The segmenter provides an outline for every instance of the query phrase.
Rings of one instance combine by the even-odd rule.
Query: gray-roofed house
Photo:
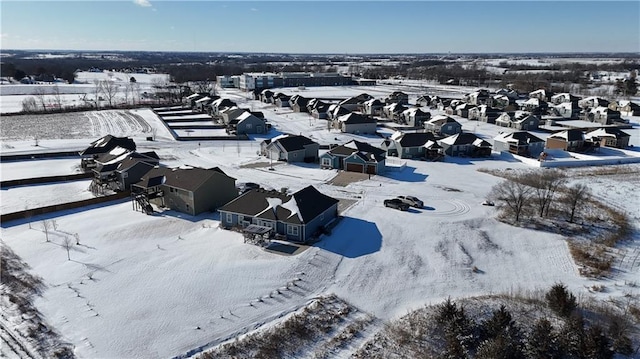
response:
[[[107,154],[117,148],[122,149],[117,151],[120,155],[124,149],[125,150],[131,152],[136,151],[136,145],[133,139],[126,137],[117,137],[110,135],[106,135],[95,141],[91,142],[87,148],[79,152],[81,159],[81,168],[85,171],[89,171],[96,166],[96,160],[100,155]]]
[[[430,112],[422,110],[420,107],[413,107],[403,111],[400,115],[402,122],[408,126],[412,127],[423,128],[425,121],[430,120],[431,116]]]
[[[545,141],[530,133],[525,131],[518,131],[510,133],[503,133],[498,135],[494,139],[493,149],[498,152],[507,152],[523,156],[537,158],[544,149],[545,147]]]
[[[225,98],[220,98],[216,100],[215,100],[209,105],[210,111],[210,115],[218,117],[221,116],[221,113],[224,109],[229,108],[236,106],[237,106],[235,102],[229,99]]]
[[[475,134],[466,132],[462,132],[445,138],[438,141],[438,142],[443,148],[446,155],[453,156],[487,157],[491,156],[492,149],[492,145],[488,142],[480,138]]]
[[[619,101],[610,103],[609,108],[613,110],[620,111],[621,115],[630,116],[640,116],[640,106],[636,103],[629,100],[617,100]]]
[[[371,116],[363,115],[359,113],[348,113],[350,114],[343,115],[339,117],[335,121],[334,127],[345,133],[362,134],[375,134],[377,130],[377,120]]]
[[[192,215],[196,215],[208,211],[213,211],[237,197],[238,193],[234,178],[227,175],[218,167],[209,169],[199,168],[174,168],[156,167],[144,174],[139,181],[131,186],[133,198],[140,203],[145,200],[156,205]]]
[[[468,118],[469,116],[469,110],[476,107],[476,105],[471,104],[467,103],[463,103],[458,105],[455,107],[455,114],[459,116],[464,118]]]
[[[494,124],[495,121],[502,112],[500,109],[487,106],[488,105],[481,105],[476,107],[469,110],[469,120],[477,120],[483,122]]]
[[[365,93],[355,96],[351,97],[341,101],[337,104],[351,111],[360,111],[364,103],[365,102],[373,98],[371,95]]]
[[[341,106],[338,104],[330,104],[327,110],[327,118],[331,120],[335,120],[339,117],[350,113],[352,112],[346,108]]]
[[[583,131],[578,129],[569,129],[567,130],[561,131],[550,135],[546,140],[546,148],[551,149],[561,149],[566,151],[579,152],[585,150],[585,137]]]
[[[589,109],[586,113],[586,120],[599,123],[603,125],[608,125],[621,120],[621,115],[619,111],[613,110],[608,107],[599,106],[594,108]]]
[[[119,163],[114,172],[115,176],[115,191],[126,191],[131,189],[131,185],[137,182],[147,173],[156,166],[158,165],[158,161],[151,161],[147,159],[141,158],[130,157]]]
[[[273,103],[278,107],[290,107],[290,96],[283,93],[277,93],[273,98]]]
[[[336,219],[338,215],[338,200],[322,193],[312,186],[308,186],[292,194],[286,194],[281,192],[258,189],[251,190],[224,205],[219,209],[221,224],[226,228],[232,228],[236,227],[245,228],[250,225],[255,225],[270,228],[273,234],[281,236],[287,240],[295,242],[307,242],[318,237],[324,230],[325,226]]]
[[[591,96],[582,99],[578,101],[578,106],[584,109],[591,108],[599,107],[600,106],[604,107],[608,107],[610,103],[608,100],[595,96]]]
[[[396,122],[398,122],[402,121],[401,115],[403,111],[404,111],[408,108],[401,103],[392,103],[384,106],[381,113],[382,117],[384,117],[392,120]]]
[[[309,101],[310,100],[298,94],[296,94],[291,97],[289,101],[290,105],[291,109],[292,107],[293,112],[309,112],[307,106],[307,105]]]
[[[254,115],[250,112],[246,110],[238,116],[228,124],[229,126],[229,131],[238,134],[263,134],[267,132],[267,128],[266,124],[264,120]]]
[[[385,171],[385,165],[386,151],[380,148],[373,146],[368,143],[353,140],[342,145],[337,146],[326,152],[320,158],[320,167],[323,169],[335,169],[365,173],[377,174]]]
[[[459,122],[452,118],[448,116],[444,115],[437,115],[425,122],[424,127],[426,131],[441,135],[451,135],[462,132],[462,126]]]
[[[247,111],[246,109],[242,109],[235,106],[231,107],[226,108],[219,112],[219,117],[223,124],[228,125],[239,116]]]
[[[381,148],[385,149],[388,155],[396,155],[401,158],[406,159],[427,157],[427,147],[424,146],[430,141],[436,142],[437,138],[433,133],[427,132],[421,132],[405,133],[397,130],[388,140],[383,141]]]
[[[312,117],[318,119],[326,119],[328,115],[329,104],[326,103],[318,99],[312,99],[307,103],[307,108]]]
[[[538,89],[540,90],[536,90],[529,93],[529,98],[536,98],[543,101],[549,101],[553,95],[553,93],[544,89]]]
[[[492,104],[492,97],[490,93],[487,89],[480,89],[465,95],[464,99],[466,103],[477,106],[483,104],[491,106]]]
[[[559,93],[552,96],[551,97],[550,102],[554,105],[558,105],[562,103],[572,102],[576,102],[577,103],[581,98],[577,96],[575,96],[569,93]]]
[[[619,148],[623,149],[629,146],[629,141],[631,136],[627,133],[616,127],[604,127],[590,131],[585,134],[585,139],[593,142],[598,143],[602,146]]]
[[[260,95],[260,100],[265,103],[273,103],[273,100],[274,92],[270,90],[266,89],[263,89]]]
[[[399,91],[395,91],[388,95],[385,99],[385,103],[389,104],[393,103],[397,103],[405,105],[408,105],[409,101],[409,97],[406,93]]]
[[[300,135],[282,135],[273,138],[273,139],[263,141],[261,145],[262,153],[271,160],[291,162],[318,162],[319,144],[304,136]]]
[[[524,111],[515,111],[513,112],[505,112],[500,115],[496,120],[495,124],[499,126],[505,127],[509,127],[518,130],[534,130],[539,127],[540,119],[536,116],[528,112]]]

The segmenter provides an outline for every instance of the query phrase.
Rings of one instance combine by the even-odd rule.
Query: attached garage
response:
[[[346,169],[347,171],[363,173],[365,172],[364,169],[364,165],[355,163],[346,163]]]
[[[368,164],[367,166],[366,173],[369,174],[377,174],[376,165]]]

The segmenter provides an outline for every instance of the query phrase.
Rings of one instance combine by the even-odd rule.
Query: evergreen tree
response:
[[[575,310],[577,306],[577,302],[575,296],[567,290],[566,286],[560,283],[553,285],[549,292],[546,293],[545,297],[550,308],[551,309],[560,316],[567,317]]]
[[[584,351],[584,342],[585,338],[584,327],[584,320],[581,314],[575,312],[565,322],[559,336],[559,340],[561,349],[565,355],[565,358],[582,358],[582,354]]]
[[[525,352],[528,358],[537,359],[553,359],[562,357],[559,347],[558,339],[553,327],[548,319],[542,318],[537,321],[527,339]]]

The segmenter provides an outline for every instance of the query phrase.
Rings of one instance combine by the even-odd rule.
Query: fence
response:
[[[40,153],[18,154],[0,155],[0,162],[9,161],[15,161],[26,160],[47,158],[64,157],[76,157],[80,158],[79,152],[83,150],[76,151],[72,151],[52,152]]]
[[[24,219],[39,215],[88,206],[98,204],[130,197],[130,191],[126,191],[124,192],[120,192],[115,194],[102,197],[98,197],[79,201],[70,202],[36,208],[0,215],[0,223],[4,224],[9,221],[20,219]]]
[[[91,172],[75,174],[53,176],[43,177],[29,178],[19,179],[4,181],[0,182],[0,188],[7,188],[16,186],[25,185],[47,183],[55,182],[74,181],[84,179],[93,178],[93,173]]]

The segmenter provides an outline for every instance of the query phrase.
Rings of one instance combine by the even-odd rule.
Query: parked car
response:
[[[403,211],[407,211],[410,207],[410,205],[397,198],[393,198],[395,199],[388,199],[384,200],[384,206],[396,209]]]
[[[398,196],[397,198],[401,200],[402,202],[406,203],[410,206],[412,206],[418,208],[423,208],[424,204],[421,200],[416,197],[412,196]]]
[[[247,192],[253,189],[259,189],[260,187],[260,185],[256,183],[251,182],[247,182],[238,186],[237,186],[239,193],[242,194]]]
[[[495,203],[489,200],[486,200],[482,202],[482,205],[487,206],[495,206]]]

